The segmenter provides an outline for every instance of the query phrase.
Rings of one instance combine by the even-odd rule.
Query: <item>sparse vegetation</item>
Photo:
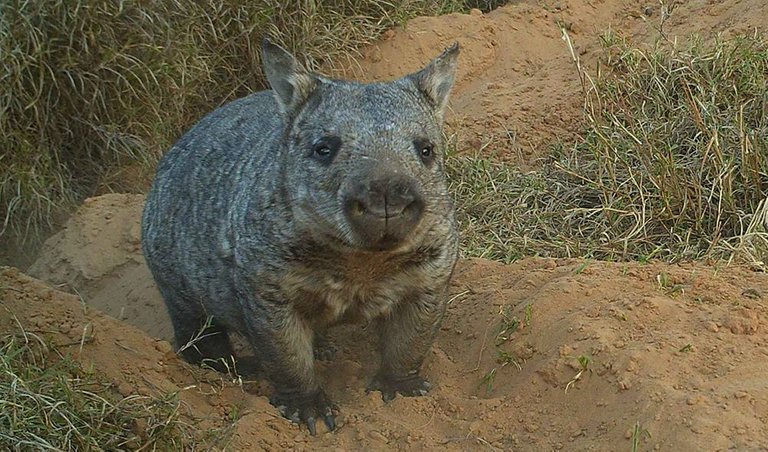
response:
[[[647,261],[652,258],[674,261],[705,258],[740,258],[763,267],[768,259],[768,124],[768,42],[759,34],[706,43],[696,40],[684,48],[661,42],[653,47],[639,47],[614,35],[605,36],[605,56],[594,80],[585,74],[585,129],[579,141],[556,145],[550,162],[537,172],[523,173],[480,156],[458,155],[450,160],[453,185],[458,200],[466,254],[506,261],[529,255]]]
[[[524,317],[523,324],[526,328],[530,326],[532,321],[533,313],[533,305],[528,303],[525,307],[524,312]]]
[[[495,345],[498,346],[508,341],[512,335],[519,329],[521,323],[518,317],[510,314],[511,308],[510,306],[505,306],[500,309],[501,320],[498,332],[495,339]]]
[[[172,393],[159,397],[136,395],[123,397],[107,382],[103,381],[98,374],[62,352],[45,339],[19,327],[0,338],[0,447],[4,450],[60,450],[193,449],[207,445],[220,447],[227,442],[227,429],[235,422],[220,428],[204,428],[180,413],[180,403],[176,394]]]
[[[577,373],[568,383],[565,388],[565,392],[567,393],[569,389],[575,385],[577,381],[579,381],[584,373],[588,371],[591,372],[591,370],[589,367],[592,361],[591,357],[587,355],[580,355],[577,359],[579,369]]]
[[[648,430],[642,427],[639,421],[635,423],[635,424],[632,430],[631,438],[632,446],[632,452],[638,452],[641,442],[644,440],[650,439],[651,435]]]
[[[494,367],[482,377],[481,382],[486,388],[486,392],[490,392],[493,388],[493,384],[499,370],[512,363],[518,370],[522,370],[519,360],[513,353],[503,350],[502,346],[506,343],[511,340],[512,336],[522,327],[529,327],[532,317],[532,304],[527,304],[524,309],[524,319],[522,323],[517,316],[511,314],[512,306],[502,306],[499,311],[501,319],[494,342],[497,357],[495,362],[499,365]]]

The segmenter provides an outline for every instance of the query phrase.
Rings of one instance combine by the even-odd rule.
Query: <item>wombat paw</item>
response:
[[[312,436],[316,436],[316,421],[319,417],[324,421],[329,431],[335,430],[336,426],[335,419],[335,415],[338,409],[327,397],[322,389],[308,394],[284,393],[277,393],[269,400],[280,412],[283,416],[297,424],[305,424],[308,428]]]
[[[377,390],[381,392],[383,400],[387,402],[395,398],[396,394],[398,393],[404,396],[411,397],[424,396],[431,390],[432,386],[427,380],[418,375],[409,376],[404,378],[400,378],[378,374],[368,386],[368,392]]]
[[[332,342],[327,339],[323,338],[319,338],[315,341],[314,350],[314,355],[315,359],[322,361],[328,361],[332,360],[337,353],[338,349]]]

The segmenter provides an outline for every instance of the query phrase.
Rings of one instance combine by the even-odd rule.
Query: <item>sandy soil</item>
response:
[[[428,397],[383,403],[378,394],[365,394],[364,387],[378,363],[365,333],[350,326],[334,332],[341,350],[333,362],[319,364],[328,391],[341,407],[339,432],[312,437],[278,416],[266,400],[266,388],[257,381],[240,386],[222,377],[191,368],[176,357],[169,342],[173,334],[165,310],[139,251],[139,222],[144,196],[113,194],[87,200],[62,231],[47,241],[38,260],[26,272],[44,283],[10,268],[0,269],[0,327],[7,331],[15,315],[22,324],[78,349],[77,357],[96,366],[122,395],[180,389],[189,415],[216,424],[236,406],[244,410],[233,439],[234,449],[332,447],[347,450],[396,448],[401,449],[607,450],[630,449],[633,428],[637,424],[650,435],[642,435],[641,449],[681,450],[768,449],[768,325],[768,276],[743,268],[705,265],[617,264],[568,260],[525,259],[510,266],[479,260],[462,260],[454,282],[448,315],[424,369],[436,387]],[[392,78],[419,67],[456,39],[465,48],[449,121],[463,149],[494,153],[524,166],[537,164],[552,139],[578,130],[581,85],[558,24],[566,24],[581,60],[589,67],[600,45],[596,35],[609,28],[648,42],[658,36],[659,4],[653,1],[595,0],[588,2],[564,0],[548,2],[519,2],[490,13],[416,19],[367,50],[361,65],[368,79]],[[714,31],[729,33],[768,26],[768,5],[759,0],[691,0],[676,8],[662,29],[669,36]],[[499,335],[501,327],[514,324],[519,323],[517,331]],[[83,331],[90,339],[79,349]]]

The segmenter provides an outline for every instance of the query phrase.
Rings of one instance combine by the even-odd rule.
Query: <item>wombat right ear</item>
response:
[[[317,78],[305,70],[293,56],[280,46],[272,42],[269,38],[264,38],[262,45],[262,54],[263,68],[267,79],[283,114],[289,116],[294,116],[296,111],[316,88],[318,82]]]
[[[438,116],[442,117],[448,101],[451,90],[454,84],[458,63],[458,57],[460,50],[458,43],[455,43],[432,61],[424,68],[418,72],[410,75],[406,77],[414,82],[418,89],[422,91],[430,100],[433,105]]]

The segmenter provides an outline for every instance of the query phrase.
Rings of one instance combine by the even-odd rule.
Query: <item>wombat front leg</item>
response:
[[[402,301],[389,316],[378,320],[377,324],[379,335],[381,358],[381,368],[369,386],[368,390],[380,390],[385,401],[393,399],[397,393],[406,396],[423,396],[431,389],[431,384],[418,374],[427,352],[432,344],[445,312],[446,305],[442,293],[438,296],[431,293],[424,293]]]
[[[316,419],[322,419],[330,431],[335,429],[335,406],[328,398],[317,382],[314,368],[313,341],[314,333],[296,312],[286,307],[271,306],[270,313],[266,316],[251,316],[249,328],[250,340],[257,358],[273,386],[275,391],[269,401],[280,411],[283,416],[298,424],[306,424],[312,435],[316,435]]]

